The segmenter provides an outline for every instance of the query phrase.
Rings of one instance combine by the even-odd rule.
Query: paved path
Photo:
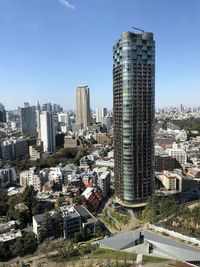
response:
[[[136,262],[136,266],[139,267],[143,266],[142,265],[142,261],[143,255],[141,254],[137,254]]]
[[[121,223],[115,218],[110,214],[110,210],[109,210],[112,206],[112,204],[111,203],[107,203],[106,206],[107,210],[107,214],[115,223],[118,227],[119,229],[120,230],[115,232],[126,232],[132,230],[132,228],[134,228],[137,224],[137,220],[132,210],[130,209],[128,209],[128,211],[130,215],[130,221],[129,225],[125,225]]]

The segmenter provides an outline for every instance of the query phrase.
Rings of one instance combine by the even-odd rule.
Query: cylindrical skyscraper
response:
[[[153,144],[154,128],[155,90],[155,44],[152,33],[146,32],[139,34],[128,32],[124,32],[113,48],[113,90],[114,98],[113,102],[114,114],[114,153],[115,165],[114,169],[115,177],[115,186],[116,200],[121,204],[125,206],[135,207],[144,205],[148,197],[153,194],[154,182],[154,148]]]

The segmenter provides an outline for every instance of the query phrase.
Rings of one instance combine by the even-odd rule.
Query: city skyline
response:
[[[38,99],[42,102],[52,102],[61,104],[64,108],[75,109],[75,101],[74,90],[80,84],[88,84],[91,90],[91,105],[92,109],[99,106],[105,106],[112,109],[112,45],[117,39],[120,33],[133,30],[132,26],[140,27],[146,31],[153,31],[157,41],[156,52],[157,56],[156,73],[156,107],[173,106],[181,104],[189,106],[198,106],[198,94],[200,82],[198,70],[199,55],[198,51],[200,19],[198,13],[200,5],[199,1],[172,1],[162,2],[158,0],[150,1],[127,0],[125,5],[120,1],[106,1],[74,0],[68,2],[56,0],[45,1],[24,1],[2,0],[0,4],[0,22],[2,26],[2,35],[0,47],[0,73],[1,79],[0,83],[1,101],[8,111],[22,105],[24,101],[34,102]]]

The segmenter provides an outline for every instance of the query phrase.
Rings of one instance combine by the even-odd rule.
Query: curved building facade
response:
[[[150,195],[152,195],[154,186],[154,154],[153,137],[154,133],[155,85],[155,44],[152,33],[145,32],[140,34],[136,34],[131,32],[124,32],[113,48],[113,93],[114,97],[113,101],[114,123],[114,151],[115,165],[114,169],[115,177],[115,190],[117,201],[123,205],[128,206],[140,205],[145,202]]]

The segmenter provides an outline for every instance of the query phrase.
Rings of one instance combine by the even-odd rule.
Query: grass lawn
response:
[[[106,249],[99,248],[95,250],[95,251],[88,255],[90,257],[88,258],[99,259],[123,259],[132,260],[136,258],[136,254],[131,254],[133,253],[119,251]]]
[[[95,251],[88,255],[90,259],[112,259],[125,260],[123,259],[130,260],[135,260],[136,258],[136,254],[131,253],[127,252],[112,250],[99,248],[95,250]],[[147,256],[143,256],[143,262],[151,262],[155,263],[167,261],[169,259],[165,259],[156,257]]]
[[[147,256],[143,255],[143,262],[149,262],[156,263],[168,261],[170,259],[158,258],[160,257]]]

